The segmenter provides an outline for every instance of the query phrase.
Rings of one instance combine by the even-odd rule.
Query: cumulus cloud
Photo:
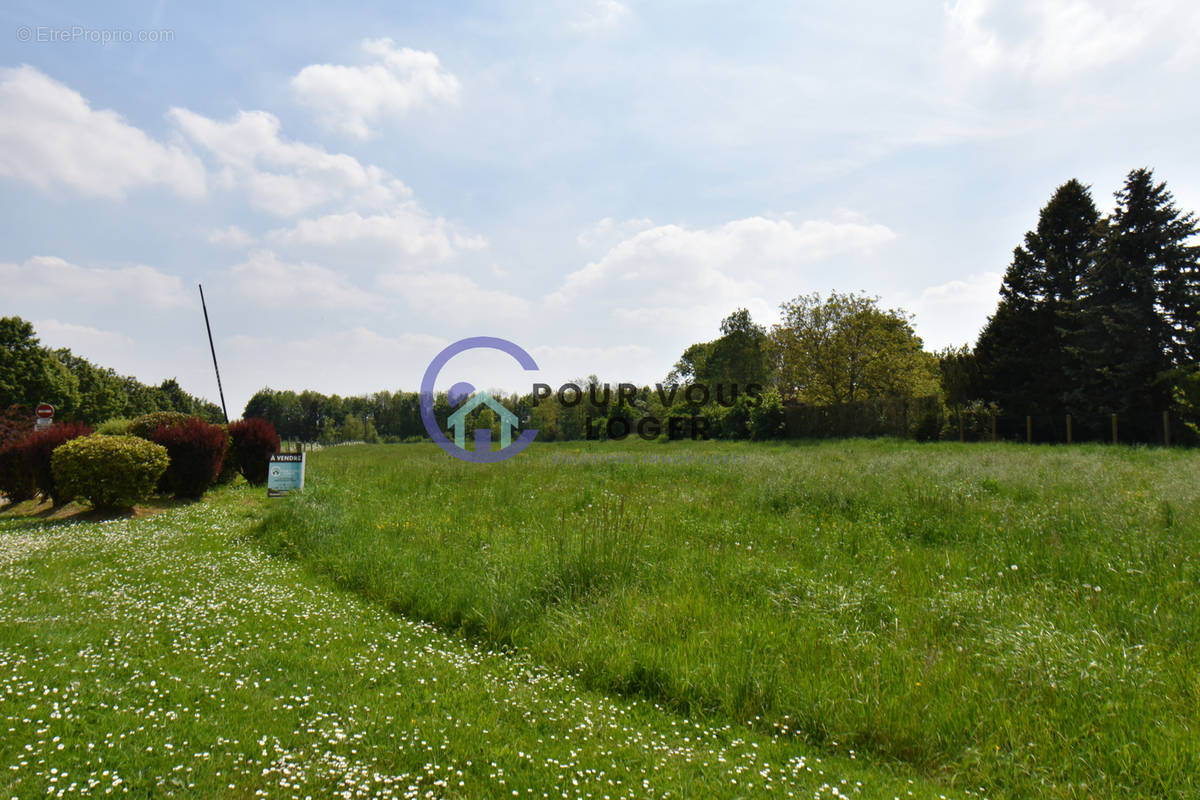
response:
[[[311,308],[342,309],[374,309],[382,306],[381,299],[351,284],[347,277],[333,270],[309,262],[289,263],[280,260],[271,250],[259,250],[251,253],[247,260],[233,267],[231,273],[240,292],[275,307],[300,305]]]
[[[433,217],[414,203],[407,203],[386,213],[365,216],[354,211],[301,220],[291,227],[272,230],[266,237],[276,245],[335,252],[343,256],[377,258],[391,266],[409,266],[415,263],[444,261],[459,251],[476,250],[486,247],[486,239],[455,233],[444,219]]]
[[[33,322],[38,338],[43,346],[54,348],[66,347],[85,357],[92,352],[109,353],[123,349],[131,349],[134,345],[133,339],[119,332],[104,330],[92,327],[63,322],[56,319],[45,319]]]
[[[173,108],[168,115],[186,137],[209,153],[220,166],[219,182],[227,188],[243,187],[256,208],[278,216],[293,216],[327,204],[336,202],[356,208],[377,209],[390,207],[411,197],[411,189],[375,165],[364,165],[350,155],[330,153],[319,147],[282,138],[280,121],[273,115],[263,111],[240,112],[229,122],[221,122],[182,108]]]
[[[614,292],[627,298],[618,310],[628,315],[644,308],[650,316],[666,307],[687,310],[697,303],[720,299],[722,303],[751,301],[767,289],[767,284],[800,265],[847,253],[868,253],[896,238],[887,226],[854,221],[808,220],[796,223],[788,219],[752,217],[694,231],[677,225],[658,226],[637,234],[610,249],[602,258],[567,276],[561,287],[546,298],[551,305],[565,305],[596,293],[606,296]]]
[[[0,69],[0,175],[22,180],[46,190],[63,185],[82,194],[120,199],[132,188],[149,185],[163,185],[188,198],[206,194],[206,175],[202,161],[178,145],[161,144],[111,110],[93,110],[82,95],[31,66]]]
[[[373,133],[372,127],[382,115],[399,114],[436,102],[454,102],[459,95],[460,83],[454,75],[443,69],[437,56],[431,52],[396,47],[392,39],[366,39],[361,46],[370,63],[359,66],[320,64],[305,66],[290,82],[300,103],[314,110],[326,125],[361,139],[369,138]]]
[[[901,306],[914,315],[913,324],[928,350],[964,344],[973,345],[985,321],[996,309],[1002,277],[1001,272],[984,272],[929,287],[917,294],[899,297]]]
[[[138,265],[115,268],[92,268],[79,266],[56,257],[37,256],[21,264],[0,262],[0,285],[5,286],[4,299],[8,301],[83,302],[89,304],[111,304],[126,308],[148,307],[166,309],[186,305],[190,298],[183,290],[179,277],[164,273],[150,266]]]

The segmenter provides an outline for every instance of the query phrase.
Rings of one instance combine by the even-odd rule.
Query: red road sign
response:
[[[50,405],[42,402],[36,409],[36,415],[40,418],[52,418],[54,414],[54,408]]]

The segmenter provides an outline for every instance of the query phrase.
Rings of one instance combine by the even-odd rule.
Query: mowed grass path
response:
[[[510,645],[538,662],[570,671],[589,689],[647,699],[710,724],[742,724],[834,752],[905,764],[961,788],[984,786],[993,797],[1200,797],[1200,452],[1094,446],[1069,448],[858,441],[817,444],[537,444],[520,457],[497,465],[466,465],[426,445],[342,448],[313,456],[309,491],[276,507],[259,533],[269,547],[298,557],[386,608],[470,634],[490,646]],[[706,454],[745,458],[738,464],[564,463],[572,457],[632,458]]]
[[[844,759],[815,759],[794,742],[672,715],[646,702],[615,701],[585,690],[576,681],[519,657],[497,653],[384,611],[289,561],[265,555],[247,533],[261,515],[264,491],[244,488],[217,490],[201,503],[134,520],[58,523],[0,514],[0,797],[122,796],[143,798],[506,797],[933,797],[937,789]],[[321,454],[313,468],[318,482],[331,488],[337,474],[330,454]]]

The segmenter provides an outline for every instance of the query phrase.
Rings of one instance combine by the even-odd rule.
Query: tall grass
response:
[[[310,490],[275,507],[260,529],[263,539],[393,610],[526,651],[543,662],[575,671],[590,687],[646,697],[679,712],[785,732],[828,748],[910,763],[927,774],[968,787],[986,786],[993,796],[1082,798],[1100,796],[1195,797],[1200,789],[1200,493],[1200,453],[1093,446],[1061,448],[856,441],[812,445],[686,444],[693,451],[744,455],[740,464],[560,463],[572,445],[543,445],[498,466],[464,465],[424,445],[343,449],[313,456]],[[585,452],[660,451],[658,444],[608,443],[583,448]]]

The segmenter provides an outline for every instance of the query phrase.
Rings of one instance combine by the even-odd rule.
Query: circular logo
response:
[[[458,406],[448,420],[448,425],[454,430],[455,440],[451,441],[441,429],[434,414],[435,382],[441,370],[451,358],[463,352],[474,349],[494,349],[509,354],[527,371],[538,371],[537,363],[523,348],[507,340],[494,337],[470,337],[449,345],[435,357],[426,370],[420,386],[420,413],[425,429],[435,443],[449,454],[461,460],[476,463],[495,463],[506,460],[520,453],[536,438],[537,430],[523,430],[515,441],[509,441],[517,423],[516,417],[484,391],[470,396],[475,388],[467,382],[460,382],[451,387],[448,398],[452,406]],[[486,405],[500,416],[501,437],[502,448],[496,452],[491,451],[490,430],[475,431],[476,450],[466,450],[466,415],[479,405]]]

